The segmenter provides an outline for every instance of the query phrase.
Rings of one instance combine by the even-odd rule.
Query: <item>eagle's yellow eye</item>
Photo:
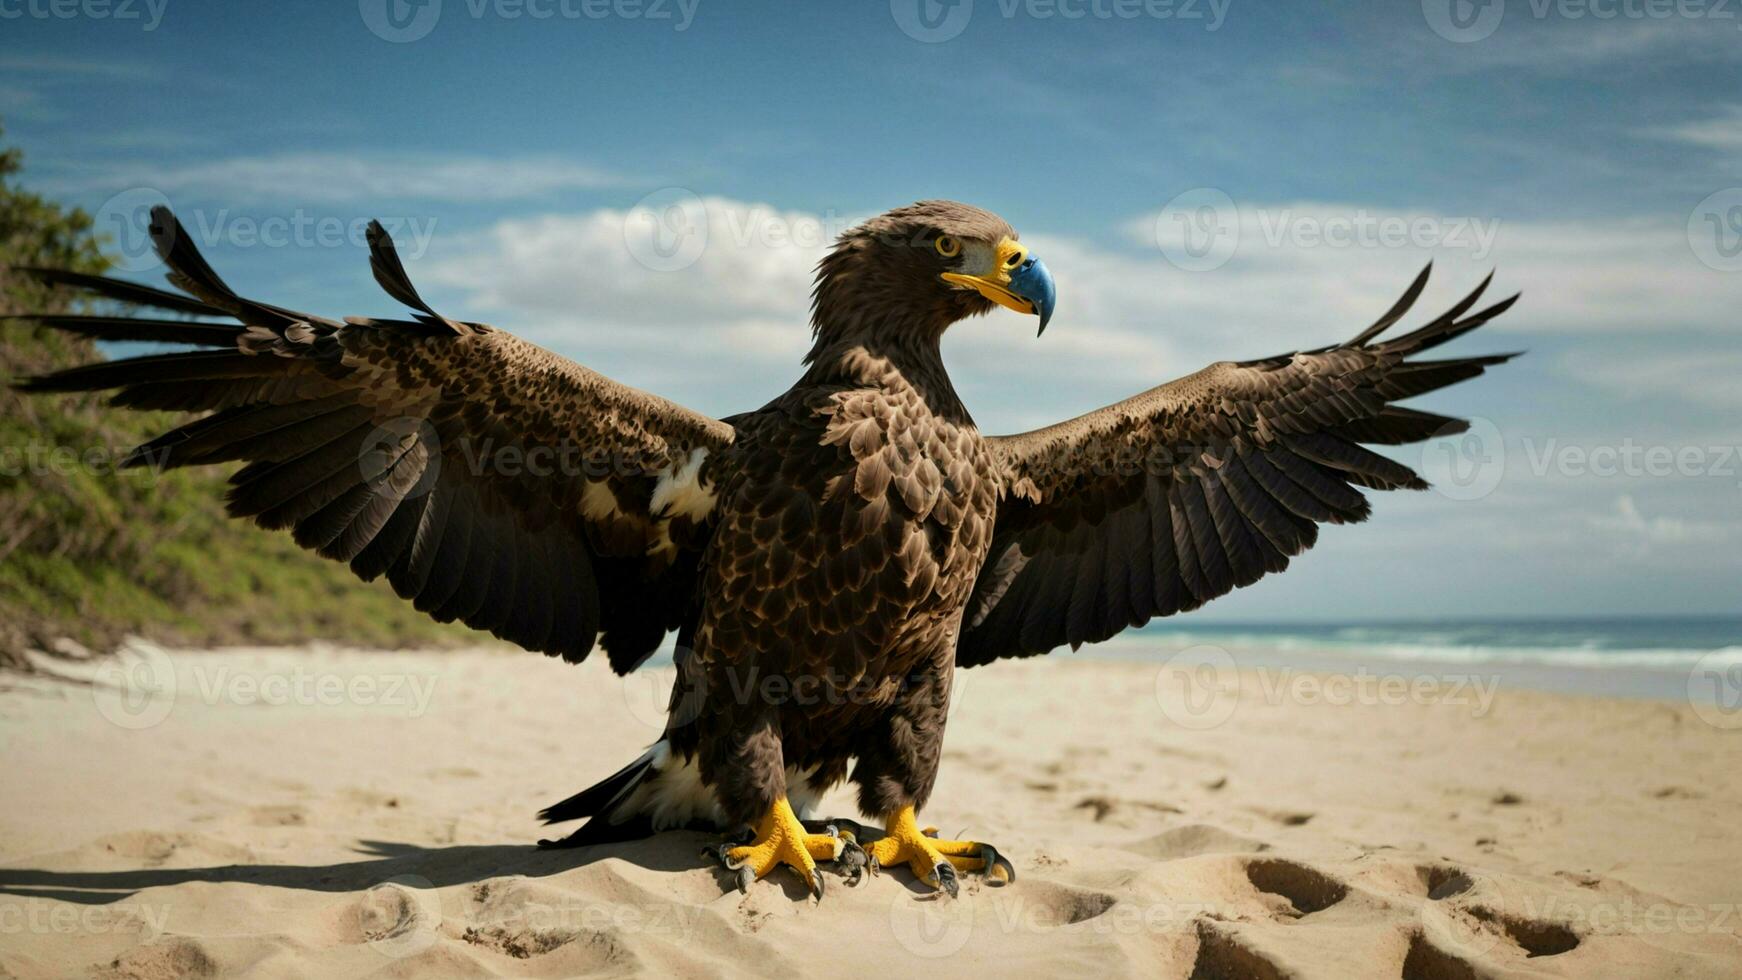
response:
[[[953,258],[961,253],[961,243],[952,236],[939,236],[933,244],[937,252],[944,257]]]

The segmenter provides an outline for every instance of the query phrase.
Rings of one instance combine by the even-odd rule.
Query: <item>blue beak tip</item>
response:
[[[1044,333],[1054,310],[1056,298],[1056,288],[1050,272],[1039,259],[1031,256],[1012,276],[1011,288],[1016,293],[1029,301],[1040,320],[1037,337]]]

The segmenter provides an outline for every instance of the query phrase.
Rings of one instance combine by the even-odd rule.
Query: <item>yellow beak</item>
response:
[[[954,285],[973,288],[986,298],[1018,313],[1033,314],[1038,312],[1034,304],[1011,290],[1011,272],[1020,266],[1027,258],[1027,249],[1013,239],[1005,238],[997,244],[988,267],[973,273],[946,272],[940,275],[941,279]]]
[[[963,264],[966,271],[941,273],[940,278],[956,287],[974,289],[987,299],[1014,311],[1039,316],[1039,333],[1044,333],[1056,304],[1056,290],[1050,273],[1042,262],[1018,242],[1006,237],[994,247],[979,245],[976,252],[970,252]]]

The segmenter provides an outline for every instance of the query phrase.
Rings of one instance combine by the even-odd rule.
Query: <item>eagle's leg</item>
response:
[[[734,847],[721,844],[716,854],[728,869],[737,871],[740,891],[747,891],[751,883],[764,877],[781,865],[795,868],[815,896],[822,898],[823,879],[816,861],[840,859],[852,839],[836,834],[807,832],[784,795],[777,797],[755,828],[755,840],[750,844]]]
[[[880,730],[865,740],[852,779],[860,785],[859,802],[863,812],[883,815],[886,836],[866,846],[870,872],[905,862],[919,880],[955,896],[958,890],[958,871],[983,872],[998,882],[1014,881],[1014,868],[990,846],[979,842],[938,840],[932,827],[922,831],[916,820],[917,809],[925,804],[933,788],[940,758],[953,674],[954,644],[945,644],[935,653],[929,668],[911,675]]]
[[[978,842],[937,839],[935,828],[919,828],[913,806],[906,806],[887,817],[885,836],[866,847],[873,873],[880,868],[905,863],[920,880],[955,897],[958,891],[957,871],[985,873],[992,880],[1005,883],[1015,880],[1014,868],[991,845]]]

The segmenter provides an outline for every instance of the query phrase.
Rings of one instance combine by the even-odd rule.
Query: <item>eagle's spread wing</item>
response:
[[[1243,363],[1224,362],[1074,420],[1032,432],[991,440],[1007,479],[992,548],[965,614],[956,662],[964,667],[1102,640],[1153,617],[1189,610],[1278,570],[1315,542],[1319,523],[1360,522],[1369,515],[1369,503],[1357,489],[1423,489],[1427,485],[1414,471],[1360,445],[1400,445],[1465,430],[1468,423],[1392,404],[1478,375],[1513,354],[1426,361],[1410,359],[1476,328],[1511,307],[1516,296],[1470,314],[1488,281],[1446,313],[1418,330],[1379,343],[1374,340],[1403,316],[1421,292],[1430,271],[1425,268],[1397,304],[1368,329],[1344,345]]]
[[[232,478],[228,510],[268,528],[290,528],[298,544],[349,565],[364,580],[385,575],[398,593],[440,621],[458,620],[530,649],[580,662],[600,637],[619,673],[633,668],[692,613],[697,559],[713,502],[714,469],[735,435],[731,426],[625,386],[504,332],[439,316],[417,296],[384,229],[372,225],[370,240],[375,277],[390,295],[417,311],[413,319],[333,321],[241,298],[211,270],[173,216],[161,208],[153,214],[153,238],[182,295],[115,280],[37,269],[37,277],[136,306],[232,322],[116,316],[42,316],[35,320],[98,339],[178,342],[210,348],[96,363],[23,382],[33,391],[117,390],[112,403],[133,408],[210,412],[132,451],[124,465],[174,466],[244,461]]]

